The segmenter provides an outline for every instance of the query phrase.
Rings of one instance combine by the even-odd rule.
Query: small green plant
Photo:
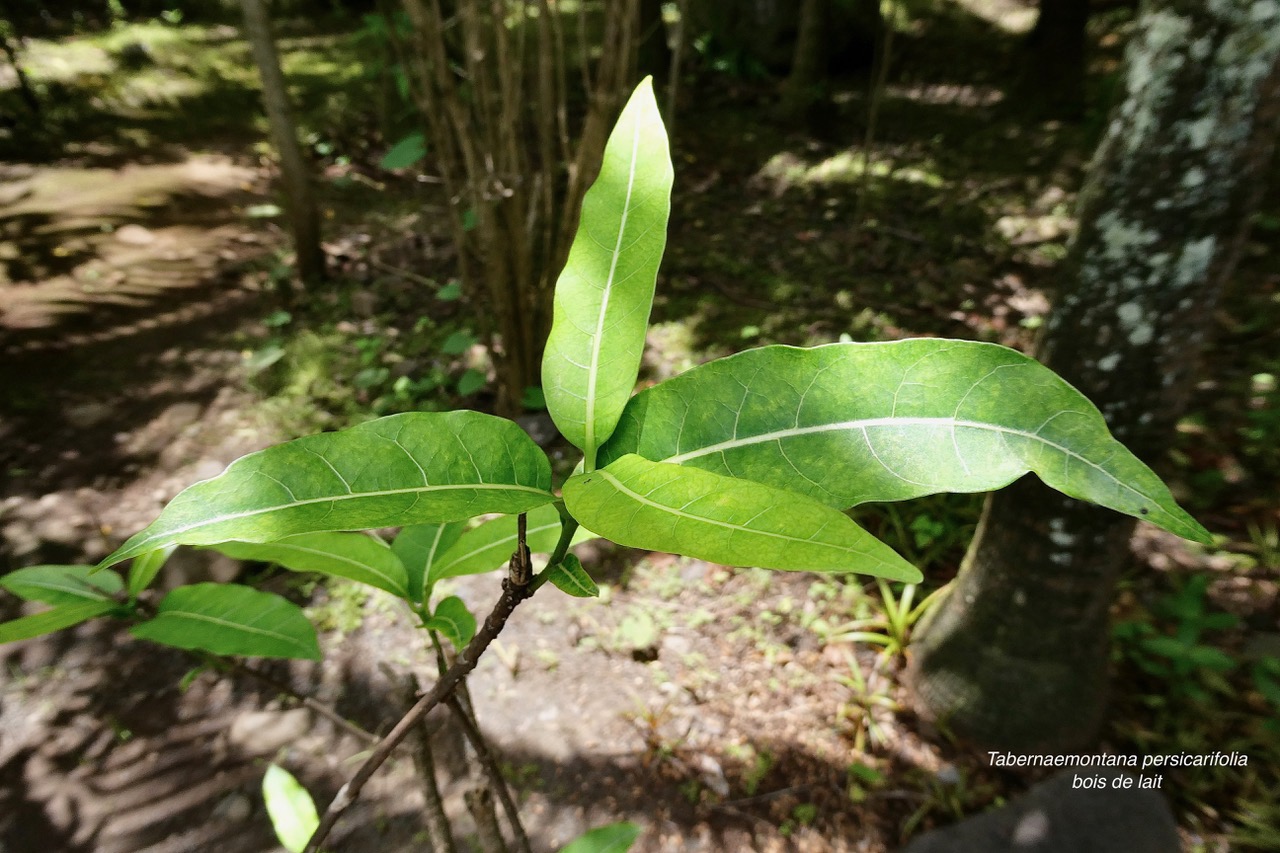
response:
[[[915,603],[915,596],[918,588],[916,584],[903,584],[900,593],[895,595],[892,586],[882,579],[876,579],[881,599],[879,612],[827,629],[827,642],[863,642],[882,646],[883,657],[892,658],[904,655],[908,645],[911,630],[936,602],[946,587],[935,590],[919,602]]]
[[[403,599],[421,623],[441,664],[439,678],[370,753],[325,812],[305,849],[316,852],[339,818],[397,746],[436,705],[458,706],[455,695],[516,608],[548,582],[571,596],[596,597],[599,589],[569,548],[584,537],[601,536],[629,547],[675,553],[723,565],[834,573],[856,572],[915,585],[922,573],[844,513],[853,506],[944,492],[979,492],[1001,487],[1030,472],[1067,494],[1145,519],[1179,535],[1207,543],[1210,534],[1178,506],[1161,480],[1109,434],[1101,413],[1076,390],[1032,358],[994,344],[932,339],[812,347],[766,346],[707,363],[634,395],[658,268],[665,244],[673,171],[665,133],[648,80],[631,97],[608,141],[598,179],[583,200],[581,224],[555,291],[555,313],[540,375],[547,409],[563,436],[583,453],[579,466],[557,490],[549,458],[515,422],[473,411],[403,413],[281,444],[236,460],[222,475],[187,487],[157,517],[97,566],[45,566],[7,575],[0,583],[20,597],[53,606],[0,626],[0,643],[40,635],[100,616],[121,617],[137,637],[206,654],[319,659],[316,631],[299,606],[279,596],[236,584],[197,584],[174,589],[152,606],[145,592],[172,549],[180,544],[356,581]],[[434,595],[439,580],[499,569],[507,565],[501,596],[485,620],[479,622],[456,597]],[[900,646],[919,606],[894,601],[885,635]],[[400,528],[391,541],[360,531]],[[439,637],[459,650],[448,664]],[[498,516],[468,530],[468,519]]]
[[[1222,677],[1236,667],[1235,661],[1221,650],[1202,641],[1205,632],[1229,629],[1238,625],[1238,619],[1230,614],[1207,612],[1205,598],[1210,576],[1202,574],[1190,578],[1179,591],[1161,600],[1154,608],[1155,614],[1164,624],[1171,626],[1172,634],[1163,632],[1148,621],[1122,621],[1113,626],[1113,635],[1121,652],[1143,671],[1164,681],[1173,695],[1203,701],[1209,697],[1206,686],[1225,692],[1231,690]]]

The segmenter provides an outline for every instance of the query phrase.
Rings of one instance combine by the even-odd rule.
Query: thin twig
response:
[[[388,264],[370,256],[367,260],[370,265],[377,269],[397,276],[411,282],[434,288],[439,287],[439,282],[423,275]]]
[[[363,787],[414,727],[434,708],[450,697],[464,678],[475,669],[481,656],[502,630],[516,607],[534,593],[534,583],[518,584],[516,578],[528,578],[527,565],[518,568],[522,556],[527,560],[527,546],[520,542],[509,567],[508,576],[503,579],[503,593],[480,629],[450,667],[424,696],[411,708],[382,740],[352,777],[338,792],[327,808],[305,849],[305,853],[317,853],[343,813],[357,800]]]
[[[531,853],[530,842],[520,819],[518,810],[508,784],[490,750],[486,739],[479,726],[471,700],[467,683],[464,678],[453,696],[445,701],[462,727],[478,758],[484,771],[488,777],[490,787],[496,790],[516,842],[521,853]],[[440,672],[446,672],[448,667],[446,652],[436,631],[429,631]]]
[[[507,784],[483,734],[456,695],[444,700],[462,727],[467,738],[475,751],[482,768],[489,780],[489,785],[496,793],[511,826],[516,846],[523,853],[531,853],[530,841],[519,818],[518,808]]]
[[[201,661],[214,668],[226,670],[252,678],[273,689],[330,721],[367,744],[372,744],[378,742],[378,736],[342,716],[333,708],[295,690],[289,685],[265,673],[231,659],[223,658],[210,654],[195,654]]]
[[[434,756],[430,740],[431,736],[424,722],[413,729],[416,764],[423,787],[426,817],[426,829],[429,841],[429,848],[444,853],[456,853],[457,849],[454,841],[451,827],[436,780]],[[389,666],[382,664],[384,673],[392,684],[400,683],[405,705],[411,704],[420,691],[420,686],[415,676],[411,673],[399,680]]]

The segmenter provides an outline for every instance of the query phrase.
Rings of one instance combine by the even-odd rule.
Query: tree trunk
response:
[[[12,25],[0,17],[0,46],[15,74],[22,96],[34,118],[39,119],[42,113],[40,102],[25,73],[10,36],[21,46],[21,40],[15,32],[11,32]]]
[[[321,247],[318,210],[293,123],[286,87],[271,31],[268,17],[262,0],[242,0],[245,29],[262,82],[264,103],[270,124],[272,140],[280,158],[285,192],[285,205],[293,236],[299,277],[305,286],[315,286],[325,278],[324,254]]]
[[[1089,0],[1040,0],[1040,10],[1035,26],[1023,45],[1023,67],[1018,86],[1018,98],[1035,114],[1048,118],[1074,119],[1082,115],[1085,103],[1084,94],[1086,33],[1089,14]]]
[[[672,52],[667,37],[667,30],[662,13],[663,0],[639,0],[639,37],[637,68],[641,76],[649,75],[654,78],[656,91],[660,91],[662,85],[666,83],[672,62]]]
[[[1280,8],[1265,0],[1226,0],[1211,7],[1194,0],[1158,0],[1145,6],[1127,57],[1126,98],[1114,112],[1081,197],[1078,234],[1061,271],[1064,287],[1041,344],[1043,360],[1098,405],[1118,438],[1149,463],[1161,460],[1186,402],[1219,296],[1239,253],[1280,121]],[[1134,524],[1123,517],[1063,498],[1030,479],[990,497],[981,524],[957,580],[913,645],[912,679],[920,712],[987,746],[1011,749],[1066,749],[1084,745],[1096,735],[1105,707],[1109,604]]]
[[[791,70],[784,88],[782,108],[784,115],[791,119],[804,118],[811,108],[823,98],[822,85],[825,81],[827,62],[824,33],[830,0],[803,0],[800,7],[798,28]]]

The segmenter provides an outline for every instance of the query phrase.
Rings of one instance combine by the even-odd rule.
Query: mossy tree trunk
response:
[[[268,116],[272,140],[280,158],[286,209],[292,233],[299,277],[306,286],[318,285],[325,278],[325,261],[321,245],[318,210],[307,169],[300,149],[288,99],[287,90],[263,0],[241,0],[246,34],[261,77],[264,105]]]
[[[1280,124],[1280,7],[1269,0],[1226,0],[1213,4],[1184,0],[1158,0],[1145,5],[1127,55],[1126,96],[1113,113],[1080,201],[1078,234],[1062,267],[1061,292],[1041,345],[1041,358],[1099,406],[1115,434],[1148,463],[1159,463],[1183,412],[1219,296],[1236,260]],[[914,643],[911,677],[919,710],[960,734],[995,748],[1069,748],[1084,745],[1096,735],[1105,707],[1109,604],[1134,525],[1131,520],[1057,495],[1030,478],[992,496],[958,578]]]

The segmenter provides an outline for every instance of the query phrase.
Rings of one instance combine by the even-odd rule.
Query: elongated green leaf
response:
[[[233,463],[222,475],[184,489],[165,509],[157,521],[132,538],[103,562],[104,567],[172,543],[206,545],[227,541],[268,542],[303,533],[363,529],[465,519],[486,512],[521,512],[552,501],[550,462],[528,435],[513,422],[476,412],[462,411],[445,413],[409,413],[387,417],[341,431],[305,437],[249,455]]]
[[[278,595],[231,584],[202,583],[177,588],[170,592],[159,605],[155,619],[134,626],[130,631],[136,637],[179,648],[204,650],[218,654],[319,660],[320,654],[315,630],[300,608]]]
[[[64,604],[45,611],[0,624],[0,644],[32,638],[67,628],[108,612],[116,606],[110,601],[82,601],[75,603]]]
[[[171,545],[139,555],[134,558],[129,568],[127,588],[130,596],[136,596],[149,586],[177,546]]]
[[[431,570],[437,559],[451,548],[465,530],[465,522],[447,522],[423,525],[415,525],[403,528],[392,543],[392,548],[407,570],[409,592],[414,602],[422,602],[429,597]]]
[[[665,132],[652,90],[652,81],[647,78],[634,91],[607,143],[599,176],[584,198],[579,228],[555,291],[553,326],[545,350],[542,371],[543,388],[548,410],[562,434],[584,452],[591,469],[597,448],[613,430],[636,381],[659,263],[665,246],[673,171]]]
[[[70,565],[45,565],[19,569],[0,578],[0,586],[24,600],[41,602],[56,606],[93,602],[109,601],[123,589],[123,583],[119,575],[114,572],[94,572],[93,567]]]
[[[517,517],[513,515],[490,520],[465,533],[433,563],[428,575],[428,586],[443,578],[490,572],[499,568],[507,563],[515,550],[517,542]],[[554,506],[545,506],[529,511],[526,520],[526,544],[532,553],[550,553],[554,548],[561,532],[561,519]]]
[[[593,829],[580,836],[561,849],[558,853],[627,853],[641,833],[640,827],[631,822],[621,822]]]
[[[597,471],[574,476],[563,486],[566,505],[575,518],[604,537],[627,546],[687,555],[723,564],[777,569],[864,573],[913,583],[922,579],[919,571],[839,511],[803,495],[698,469],[646,460],[636,455],[628,455]]]
[[[402,598],[408,598],[407,576],[405,568],[389,546],[380,539],[360,533],[326,532],[303,534],[267,543],[226,542],[208,547],[237,559],[274,563],[293,571],[314,572],[348,579],[367,584]]]
[[[426,155],[426,145],[424,134],[419,132],[410,134],[402,139],[386,152],[378,166],[385,170],[394,170],[406,168],[418,164]]]
[[[808,349],[774,346],[751,350],[698,367],[641,393],[630,402],[617,431],[601,453],[602,465],[630,453],[799,491],[839,509],[870,501],[900,500],[938,492],[974,492],[1000,488],[1030,471],[1063,493],[1145,519],[1185,537],[1208,542],[1208,532],[1178,506],[1160,479],[1110,435],[1099,411],[1076,390],[1037,361],[1004,347],[976,342],[918,339],[888,343],[836,344]]]
[[[319,823],[317,811],[311,796],[292,774],[274,763],[269,765],[264,776],[262,788],[264,800],[274,831],[282,846],[291,853],[302,853]]]
[[[450,596],[440,601],[430,619],[425,622],[425,627],[441,632],[459,651],[467,645],[476,632],[477,622],[475,617],[458,596]]]
[[[548,568],[548,580],[556,587],[570,596],[584,598],[592,598],[599,596],[599,588],[592,578],[587,574],[579,559],[574,554],[567,554],[562,562]]]

